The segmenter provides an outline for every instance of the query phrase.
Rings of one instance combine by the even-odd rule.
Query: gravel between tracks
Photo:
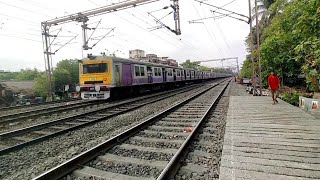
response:
[[[151,116],[160,111],[182,100],[200,90],[200,87],[189,92],[182,93],[173,97],[153,103],[133,111],[90,126],[65,134],[66,135],[56,137],[44,142],[24,148],[24,149],[6,155],[0,156],[0,179],[30,179],[55,166],[94,146],[127,129],[137,124],[147,117]]]

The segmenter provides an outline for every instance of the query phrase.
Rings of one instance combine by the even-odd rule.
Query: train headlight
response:
[[[100,90],[100,86],[95,86],[95,89],[98,93]]]
[[[80,86],[76,86],[76,91],[79,92],[80,92]]]

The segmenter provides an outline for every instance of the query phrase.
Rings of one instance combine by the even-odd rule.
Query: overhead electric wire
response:
[[[41,41],[36,40],[22,37],[14,36],[12,35],[0,34],[0,36],[4,36],[14,38],[25,40],[33,41],[36,42],[40,42],[41,44]]]
[[[213,21],[215,22],[217,27],[218,27],[218,29],[220,32],[227,47],[231,55],[232,53],[231,48],[228,43],[224,34],[220,27],[219,23],[215,20]]]
[[[213,44],[214,44],[214,47],[215,45],[221,56],[221,53],[223,53],[219,46],[217,45],[216,45],[215,41],[216,40],[217,42],[215,35],[214,38],[215,36],[215,40],[214,40],[205,23],[204,24],[205,28],[208,34],[211,39]],[[202,18],[199,12],[195,6],[193,2],[192,3],[192,4],[197,13],[200,18]]]
[[[208,23],[209,29],[212,33],[215,40],[220,42],[218,38],[220,36],[218,36],[216,31],[214,30],[216,29],[213,25],[212,23]],[[222,47],[222,44],[220,48],[220,45],[217,45],[221,51],[222,51],[224,56],[227,56],[228,54],[229,53],[225,50],[226,49]],[[204,15],[207,16],[206,12],[203,7],[202,5],[201,8],[201,9]]]
[[[220,10],[226,11],[230,13],[233,13],[240,16],[250,19],[248,16],[241,14],[228,10],[221,7],[216,6],[211,4],[205,3],[204,1],[194,0],[195,1],[201,3],[199,4],[204,4],[208,6],[214,7]]]
[[[29,10],[15,5],[10,4],[3,2],[0,1],[0,4],[2,4],[12,7],[26,11],[32,13],[37,14],[42,16],[46,16],[51,18],[53,17],[49,16],[46,14],[41,13]]]
[[[176,48],[181,48],[176,46],[176,45],[156,34],[151,32],[144,28],[140,26],[135,23],[134,23],[119,15],[115,15],[126,21],[138,27],[143,30],[148,32],[155,36],[156,36],[164,41],[165,41],[173,46],[177,47]],[[124,10],[124,12],[126,12],[138,19],[150,25],[151,25],[151,24],[140,18],[139,18],[131,12],[128,12],[128,10]],[[191,45],[188,44],[181,40],[177,40],[175,37],[174,40],[179,41],[179,42],[192,48],[192,50],[193,52],[195,48]],[[204,59],[199,57],[200,54],[196,53],[191,53],[193,54],[192,56],[196,57],[198,59]],[[167,31],[160,31],[167,34],[165,35],[167,35],[171,38],[172,38],[168,33]],[[99,6],[98,4],[88,0],[88,1],[97,6]],[[150,18],[145,16],[147,20],[148,19]],[[163,8],[159,10],[165,9]],[[195,54],[199,54],[198,55],[195,55]]]
[[[198,53],[198,51],[194,46],[189,44],[185,42],[181,39],[179,39],[178,41],[177,36],[172,37],[173,35],[173,34],[168,32],[168,31],[165,30],[161,31],[161,30],[159,31],[165,34],[171,38],[173,38],[180,43],[181,43],[191,48],[192,50],[193,51],[194,51],[194,55],[192,55],[195,57],[199,59],[203,59],[203,58],[199,58],[199,54],[200,56],[201,57],[202,55]],[[149,19],[149,17],[145,15],[142,14],[142,13],[136,12],[139,14],[145,18],[145,19]],[[148,24],[150,25],[152,25],[144,20],[141,21],[143,21]],[[137,18],[141,20],[140,18],[138,18],[136,15],[135,17]],[[134,10],[137,11],[137,9]],[[194,56],[196,54],[198,55]],[[153,20],[152,22],[154,22]]]
[[[40,23],[32,21],[22,18],[9,15],[1,13],[0,12],[0,16],[4,16],[15,19],[25,22],[27,22],[35,25],[35,24],[39,25]]]
[[[137,24],[130,21],[125,18],[124,18],[121,16],[117,14],[112,14],[130,23],[131,24],[132,24],[147,32],[148,32],[159,38],[173,46],[177,48],[179,48],[177,45],[172,43],[167,40],[156,34],[151,32],[144,28],[139,25],[137,25]],[[88,0],[90,2],[98,6],[99,6],[99,5]],[[202,59],[201,57],[200,59]]]

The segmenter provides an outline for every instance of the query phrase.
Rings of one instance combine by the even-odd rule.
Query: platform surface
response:
[[[291,105],[283,101],[279,100],[279,104],[273,105],[270,97],[236,96],[231,96],[228,113],[220,170],[219,180],[240,179],[266,179],[270,180],[295,179],[320,179],[320,120],[298,108]]]

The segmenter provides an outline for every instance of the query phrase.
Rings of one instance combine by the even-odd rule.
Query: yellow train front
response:
[[[108,99],[110,96],[110,89],[113,87],[112,82],[112,60],[107,58],[97,58],[93,59],[87,58],[80,62],[79,73],[80,86],[77,87],[77,91],[81,91],[81,98],[84,99]]]

